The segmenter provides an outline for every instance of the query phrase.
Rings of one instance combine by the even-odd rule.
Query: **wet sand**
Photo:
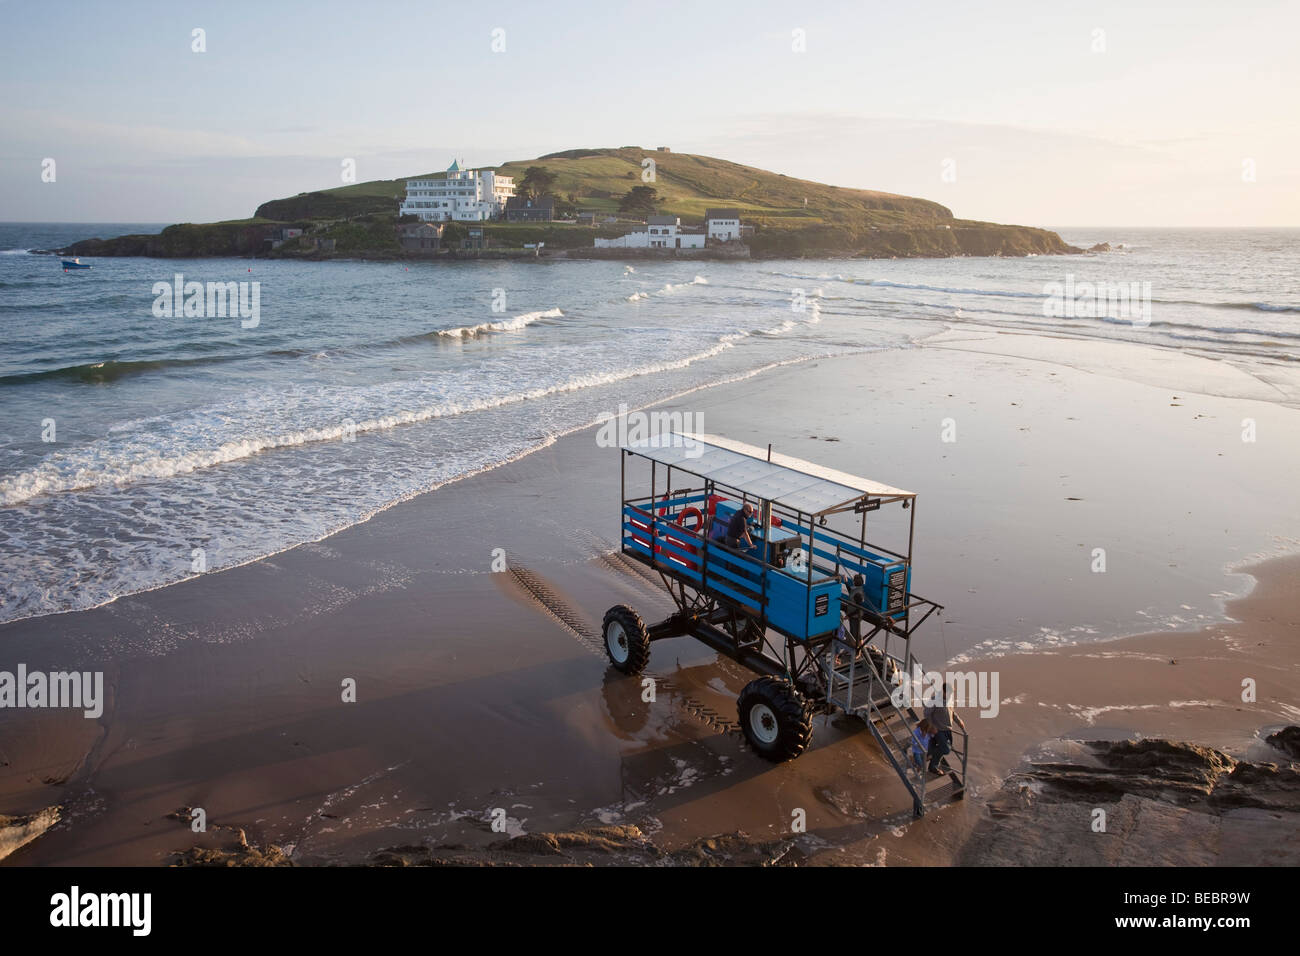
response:
[[[1269,387],[1215,363],[1125,346],[1082,355],[1066,341],[962,334],[919,349],[804,363],[686,396],[663,408],[703,415],[703,428],[918,491],[916,590],[947,605],[943,616],[915,639],[926,665],[998,670],[1002,703],[995,719],[965,715],[974,736],[969,799],[912,821],[906,794],[863,727],[817,718],[813,748],[794,763],[772,767],[743,748],[735,721],[735,696],[750,675],[686,638],[654,645],[655,703],[641,701],[642,683],[607,669],[597,632],[606,607],[627,602],[652,620],[672,606],[643,570],[611,552],[617,539],[618,454],[597,444],[594,428],[570,435],[516,462],[407,501],[324,541],[93,609],[0,627],[0,669],[104,669],[109,701],[98,721],[67,712],[0,711],[0,812],[17,816],[59,805],[60,821],[6,858],[5,865],[162,865],[189,848],[279,847],[296,863],[365,862],[394,846],[473,856],[507,837],[633,826],[660,853],[684,852],[722,834],[724,856],[742,846],[775,847],[786,862],[941,863],[957,860],[1006,780],[1027,759],[1069,740],[1149,736],[1191,741],[1255,760],[1287,760],[1260,742],[1260,729],[1300,722],[1300,558],[1260,559],[1293,550],[1300,531],[1292,480],[1299,464],[1297,410],[1265,401]],[[195,835],[175,814],[204,808],[209,832]],[[1168,380],[1195,382],[1219,396],[1169,390]],[[1241,418],[1257,420],[1259,441],[1241,442]],[[1257,681],[1256,702],[1240,701],[1242,678]],[[1106,549],[1107,572],[1091,572],[1093,548]],[[956,421],[957,442],[940,440],[943,419]],[[492,573],[497,548],[507,552],[510,570]],[[356,680],[356,703],[341,700],[344,680]],[[802,809],[808,832],[789,831]],[[634,858],[615,841],[611,860]]]

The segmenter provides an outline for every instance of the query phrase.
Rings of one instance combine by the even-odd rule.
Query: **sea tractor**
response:
[[[776,762],[796,758],[809,746],[816,714],[845,714],[862,719],[911,795],[915,815],[964,795],[969,735],[959,717],[954,721],[952,749],[931,776],[917,730],[923,710],[915,694],[902,692],[906,676],[922,672],[911,645],[914,630],[943,607],[910,591],[916,494],[719,436],[665,432],[621,445],[621,551],[656,571],[678,610],[649,627],[630,606],[615,605],[604,615],[603,639],[612,667],[632,675],[647,667],[653,642],[688,635],[758,675],[738,695],[739,722],[747,742],[758,755]],[[867,541],[868,515],[894,537],[906,537],[906,549],[892,550]],[[733,514],[749,504],[748,539],[729,544],[726,533]],[[907,511],[882,521],[887,505]],[[642,493],[629,497],[629,482]]]

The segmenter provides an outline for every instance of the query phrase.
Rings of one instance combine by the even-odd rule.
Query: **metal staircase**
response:
[[[964,796],[969,742],[965,725],[958,716],[954,721],[952,751],[939,762],[943,777],[928,774],[926,754],[921,750],[914,733],[922,718],[906,700],[897,706],[892,695],[897,686],[896,675],[914,670],[916,659],[901,660],[868,643],[857,648],[836,638],[831,641],[817,664],[825,679],[828,703],[862,719],[875,737],[887,759],[912,796],[915,816],[921,817],[928,806],[944,805]]]

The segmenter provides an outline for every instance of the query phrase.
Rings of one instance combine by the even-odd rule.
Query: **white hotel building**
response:
[[[407,180],[406,197],[399,209],[401,215],[414,214],[424,221],[481,221],[499,218],[504,212],[506,201],[515,195],[513,177],[497,175],[493,170],[462,170],[454,160],[443,178]]]

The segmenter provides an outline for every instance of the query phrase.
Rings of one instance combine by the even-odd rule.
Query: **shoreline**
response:
[[[219,825],[243,828],[251,845],[289,847],[288,859],[317,863],[360,861],[411,839],[427,849],[457,845],[476,853],[501,837],[484,827],[485,811],[502,804],[519,833],[567,833],[633,824],[665,853],[687,850],[697,841],[743,830],[733,849],[779,843],[792,806],[807,809],[809,834],[798,854],[808,862],[870,862],[887,847],[887,862],[922,863],[956,859],[958,836],[973,829],[1000,768],[1009,775],[1028,748],[1073,729],[1106,730],[1069,709],[1007,703],[1018,729],[977,732],[971,799],[912,823],[900,787],[865,734],[818,720],[813,750],[788,766],[760,766],[729,733],[743,672],[685,638],[657,645],[652,667],[672,689],[646,714],[629,682],[611,678],[589,639],[605,607],[623,601],[651,616],[667,602],[644,578],[607,553],[616,531],[608,481],[616,456],[592,441],[587,424],[509,463],[407,499],[339,532],[249,563],[99,606],[0,626],[6,654],[33,666],[101,662],[112,702],[98,722],[32,713],[0,738],[0,812],[18,815],[61,806],[62,820],[4,862],[160,863],[189,844],[189,830],[163,820],[182,807],[202,806]],[[962,557],[965,534],[1014,533],[972,488],[956,503],[935,469],[953,449],[900,441],[915,426],[895,416],[937,372],[953,381],[931,393],[937,409],[960,379],[970,401],[1006,408],[1008,380],[1047,410],[1059,386],[1031,362],[930,347],[814,359],[691,390],[654,407],[702,406],[709,429],[749,441],[770,424],[753,420],[757,401],[796,402],[810,361],[825,369],[858,369],[875,383],[867,420],[859,422],[852,400],[815,428],[824,440],[785,434],[782,450],[883,479],[923,475],[920,570],[1008,594],[1006,585],[977,580]],[[985,659],[1027,685],[1058,679],[1061,659],[1085,669],[1105,660],[1141,665],[1157,644],[1131,653],[1124,641],[1170,642],[1181,632],[1163,631]],[[1122,730],[1153,731],[1160,715],[1186,739],[1241,747],[1250,710],[1216,738],[1198,708],[1135,709]],[[957,589],[946,585],[949,635],[971,649],[996,621],[978,595],[957,601]],[[1155,385],[1107,388],[1093,417],[1106,433],[1110,403],[1122,408]],[[1102,709],[1144,702],[1136,686],[1108,699],[1106,676],[1077,707]],[[1064,583],[1026,612],[1087,621],[1069,608]],[[1070,507],[1021,496],[1020,505],[1040,523],[1070,518]],[[999,469],[1014,464],[991,432],[972,447]],[[498,545],[535,586],[487,570]],[[925,661],[954,656],[941,629],[926,636]],[[1213,619],[1187,640],[1208,645],[1236,625]],[[1264,574],[1279,581],[1300,578],[1296,558],[1280,558]],[[360,703],[340,705],[337,688],[340,675],[358,679]],[[853,453],[880,446],[895,450],[885,465],[863,466]],[[213,830],[194,845],[220,852],[234,831]],[[1220,414],[1245,399],[1202,398],[1205,417]],[[1223,609],[1271,600],[1259,584]],[[1155,675],[1212,677],[1214,663]],[[967,499],[981,502],[979,520],[962,526]],[[481,549],[481,571],[468,570],[462,557]],[[892,385],[872,378],[872,369],[887,369],[899,377]],[[470,729],[464,742],[447,736],[450,725]],[[1241,564],[1228,549],[1213,566]],[[1120,589],[1110,599],[1120,603],[1138,592]],[[1195,577],[1169,594],[1196,590]]]
[[[822,261],[883,261],[903,259],[941,260],[950,259],[1061,257],[1102,254],[1106,251],[1071,247],[1065,250],[1015,254],[985,255],[965,252],[946,255],[911,255],[819,254],[815,255],[771,254],[744,255],[711,253],[706,249],[696,254],[658,254],[653,251],[603,250],[597,255],[595,249],[555,250],[539,255],[527,249],[487,249],[469,254],[459,251],[437,256],[376,252],[366,255],[338,254],[288,255],[189,254],[170,256],[133,253],[76,252],[73,247],[83,242],[113,240],[82,240],[61,250],[25,250],[30,255],[69,256],[92,258],[180,259],[232,259],[241,261],[366,262],[407,262],[448,263],[478,261],[546,262],[567,261],[631,261],[676,262],[700,261],[723,262]]]
[[[513,464],[571,435],[599,428],[604,422],[592,420],[551,435],[515,456],[453,477],[432,486],[388,502],[354,521],[309,540],[295,542],[277,550],[226,566],[114,596],[98,604],[70,608],[1,621],[0,628],[13,624],[104,608],[120,600],[183,584],[208,574],[226,572],[270,559],[300,547],[318,544],[346,531],[365,524],[378,515],[414,499],[433,494],[445,487],[480,476]],[[778,369],[833,357],[841,357],[845,352],[780,361],[689,388],[641,406],[627,409],[630,414],[676,402],[695,393],[740,382]],[[863,353],[878,350],[868,347]]]
[[[915,350],[952,350],[995,355],[1000,358],[1066,365],[1073,369],[1101,375],[1110,374],[1101,359],[1074,357],[1069,365],[1059,349],[1099,348],[1103,351],[1150,350],[1173,351],[1164,346],[1139,346],[1125,341],[1104,341],[1061,333],[1025,332],[973,325],[936,331],[902,347],[864,347],[845,352],[822,353],[773,362],[694,386],[646,403],[626,406],[625,412],[635,414],[673,408],[692,395],[702,394],[707,401],[707,393],[766,375],[780,373],[810,362],[851,362],[856,357],[879,357]],[[392,509],[447,487],[507,467],[574,435],[598,430],[605,419],[598,418],[550,435],[511,458],[489,464],[387,502],[360,517],[310,540],[298,541],[261,555],[208,571],[203,574],[222,573],[270,559],[300,547],[318,544],[364,524]],[[1236,589],[1217,590],[1210,596],[1215,600],[1218,620],[1227,620],[1226,603],[1248,595],[1254,586],[1251,568],[1277,557],[1300,553],[1300,537],[1295,537],[1285,547],[1259,550],[1223,561],[1220,570],[1224,578],[1247,577]],[[0,622],[0,627],[107,607],[121,600],[192,581],[204,575],[192,574],[187,577],[120,594],[98,604],[69,608]],[[1247,398],[1247,393],[1233,394],[1233,382],[1224,379],[1225,390],[1206,397]],[[1089,639],[1106,640],[1136,633],[1131,627]],[[991,353],[980,347],[981,336],[997,343]],[[1039,346],[1037,356],[1017,342],[1023,339]],[[1159,375],[1139,384],[1166,384]],[[1279,408],[1290,408],[1286,402],[1272,399]]]

